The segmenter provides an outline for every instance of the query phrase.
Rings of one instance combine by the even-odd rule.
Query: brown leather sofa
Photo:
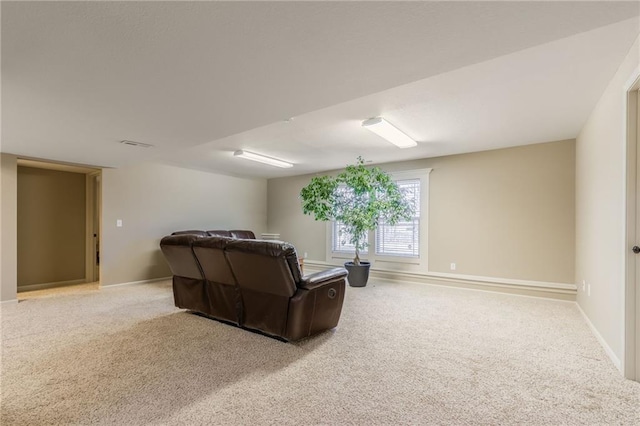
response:
[[[287,243],[249,239],[240,239],[221,236],[206,236],[194,233],[173,235],[163,238],[160,245],[173,274],[173,292],[176,306],[198,312],[213,318],[288,341],[293,341],[319,333],[337,326],[343,304],[347,271],[343,268],[336,268],[305,276],[301,274],[295,248]]]

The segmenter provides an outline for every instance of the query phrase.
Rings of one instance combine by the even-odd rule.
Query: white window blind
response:
[[[414,208],[414,215],[411,221],[399,222],[394,226],[380,222],[376,231],[375,241],[376,254],[407,257],[419,257],[420,202],[420,179],[409,179],[405,180],[400,180],[396,182],[408,202],[412,204]]]
[[[355,253],[355,246],[350,243],[351,235],[344,229],[344,225],[339,222],[333,222],[332,227],[332,251],[337,252],[342,252]],[[364,243],[368,242],[368,237],[365,233]],[[369,250],[365,249],[360,251],[363,253],[367,253]]]
[[[332,222],[332,252],[338,252],[355,253],[355,245],[351,243],[352,234],[346,230],[344,225],[337,221]],[[344,186],[338,188],[339,192],[345,195],[349,195],[351,190]],[[368,235],[365,234],[364,243],[368,243]],[[369,251],[365,249],[360,251],[365,254]]]

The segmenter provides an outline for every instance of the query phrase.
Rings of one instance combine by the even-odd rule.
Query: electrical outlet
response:
[[[456,269],[456,263],[451,263],[450,265],[450,269],[453,271],[457,270]]]
[[[582,291],[585,291],[586,289],[586,281],[584,280],[582,280]]]
[[[591,292],[591,287],[589,283],[587,286],[587,293],[589,297]]]
[[[306,252],[304,252],[304,258],[306,259],[308,257],[308,253]]]
[[[117,227],[122,227],[123,225],[123,221],[121,219],[117,219],[116,224]]]

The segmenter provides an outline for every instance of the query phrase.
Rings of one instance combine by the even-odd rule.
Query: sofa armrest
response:
[[[298,287],[303,289],[310,290],[317,288],[329,283],[337,281],[346,277],[348,273],[346,269],[341,267],[340,267],[330,269],[307,275],[303,277]]]

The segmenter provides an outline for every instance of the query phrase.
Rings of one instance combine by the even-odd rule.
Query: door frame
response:
[[[101,240],[100,236],[101,228],[100,224],[101,188],[101,171],[97,171],[86,174],[86,211],[85,221],[86,227],[85,258],[85,280],[88,284],[100,280],[97,258],[99,250],[96,243]]]
[[[632,77],[625,87],[625,97],[626,159],[626,206],[625,229],[625,258],[624,325],[623,332],[624,352],[622,362],[622,371],[625,377],[632,380],[640,381],[640,340],[637,336],[640,331],[640,281],[636,264],[640,260],[630,249],[635,245],[640,245],[640,230],[637,225],[640,213],[640,198],[637,194],[638,189],[638,151],[640,147],[640,120],[638,116],[640,109],[640,98],[639,94],[640,86],[640,68],[635,70]]]

